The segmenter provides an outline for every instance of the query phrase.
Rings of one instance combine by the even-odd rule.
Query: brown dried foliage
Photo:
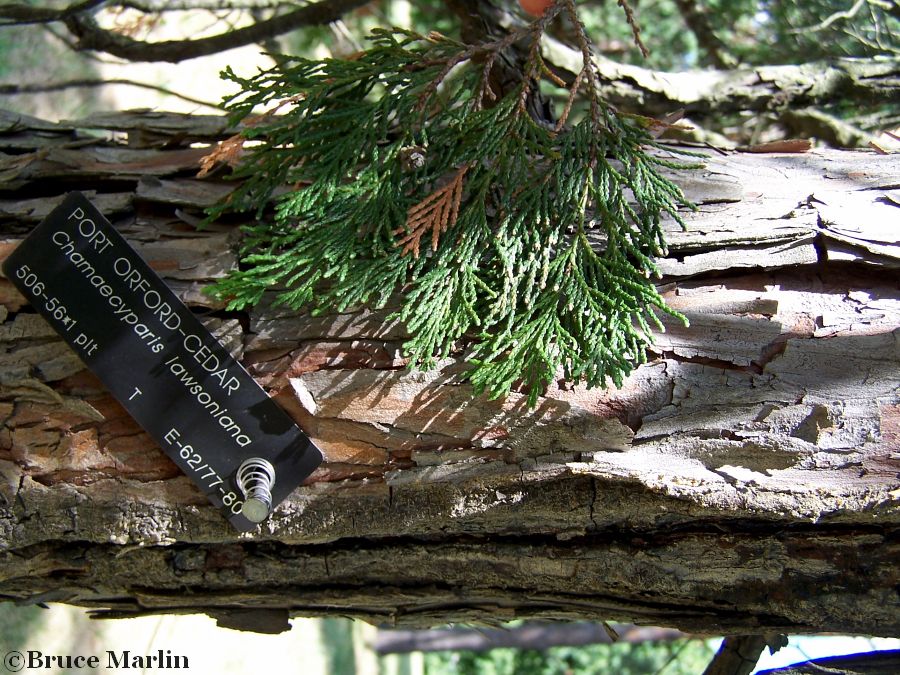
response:
[[[463,190],[464,178],[471,165],[467,164],[458,170],[447,184],[437,189],[409,209],[405,226],[394,230],[394,236],[406,233],[404,237],[394,244],[403,247],[400,255],[404,256],[411,252],[415,258],[419,257],[422,237],[430,230],[432,234],[431,239],[432,250],[436,251],[442,233],[457,221]]]
[[[197,175],[198,178],[203,178],[213,170],[217,164],[225,164],[233,168],[238,165],[243,154],[243,146],[247,139],[242,134],[238,133],[222,141],[207,155],[200,160],[201,168]],[[268,120],[285,106],[295,103],[303,99],[305,94],[297,94],[277,103],[273,108],[257,115],[250,115],[243,121],[243,125],[249,128],[260,124]]]
[[[243,146],[246,139],[240,134],[236,134],[218,143],[209,154],[205,155],[200,161],[200,170],[197,175],[197,178],[202,178],[211,173],[216,166],[220,164],[225,164],[233,168],[237,166],[243,154]]]

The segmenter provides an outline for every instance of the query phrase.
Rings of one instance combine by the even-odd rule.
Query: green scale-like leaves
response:
[[[237,119],[249,120],[247,155],[234,174],[246,180],[219,210],[253,210],[262,219],[267,200],[287,185],[295,188],[277,198],[275,219],[247,227],[241,253],[243,267],[213,288],[234,310],[258,302],[266,290],[278,288],[280,301],[298,310],[333,311],[364,305],[382,307],[399,295],[403,299],[398,314],[413,336],[403,345],[413,365],[426,368],[455,350],[466,350],[473,386],[500,397],[522,382],[532,404],[561,368],[565,378],[603,387],[609,379],[617,385],[645,357],[652,325],[660,326],[653,309],[668,311],[650,279],[656,270],[651,259],[665,250],[660,215],[675,212],[682,193],[656,170],[663,161],[643,148],[656,144],[638,119],[616,115],[595,98],[592,110],[561,130],[534,120],[526,111],[522,89],[482,108],[484,63],[473,63],[479,52],[443,37],[384,31],[374,34],[371,48],[353,60],[280,59],[277,67],[247,80],[228,74],[243,90],[229,103]],[[279,111],[250,119],[252,109],[277,105]],[[595,251],[586,233],[597,229],[602,243]]]

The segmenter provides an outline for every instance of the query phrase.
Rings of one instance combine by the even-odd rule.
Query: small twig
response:
[[[485,61],[482,73],[481,84],[479,92],[475,99],[475,106],[480,107],[483,100],[486,98],[491,101],[495,101],[497,96],[490,87],[490,74],[499,52],[495,52],[488,55]]]
[[[618,0],[618,4],[623,10],[626,16],[626,20],[631,28],[634,42],[639,48],[644,58],[648,57],[650,53],[649,50],[643,42],[640,35],[641,29],[637,21],[634,16],[634,13],[627,0]]]
[[[569,116],[576,97],[577,93],[580,88],[587,70],[589,69],[583,67],[577,75],[575,80],[569,90],[569,95],[565,106],[556,125],[555,131],[558,132],[563,128]]]
[[[792,29],[790,33],[795,34],[820,31],[826,29],[838,21],[850,19],[854,17],[863,6],[867,4],[867,0],[857,0],[850,9],[843,11],[834,13],[817,24],[809,26]]]
[[[564,88],[567,86],[566,82],[550,69],[543,57],[544,56],[539,55],[540,61],[540,69],[543,75],[545,75],[548,79],[559,87]]]
[[[444,67],[420,96],[419,108],[424,108],[427,101],[453,69],[460,64],[481,55],[485,56],[482,79],[482,88],[475,101],[478,105],[485,96],[489,100],[496,100],[496,94],[490,89],[489,82],[490,72],[499,55],[514,44],[530,35],[532,39],[532,52],[536,54],[537,46],[547,26],[560,12],[565,0],[557,0],[556,4],[547,9],[543,16],[528,24],[512,31],[500,39],[472,45],[452,58],[447,60]]]
[[[672,652],[667,660],[653,675],[660,675],[674,662],[675,662],[689,643],[686,639],[678,648],[678,649]]]
[[[587,78],[592,120],[596,124],[601,124],[602,113],[599,103],[599,82],[595,68],[591,44],[584,25],[578,16],[574,0],[564,0],[567,12],[574,27],[577,43],[582,55],[582,69],[576,78],[576,82],[583,72]]]
[[[540,70],[540,40],[543,28],[541,32],[534,35],[532,41],[526,61],[527,70],[523,73],[522,84],[519,101],[519,112],[525,112],[529,94],[531,91],[531,82],[535,80]]]
[[[444,67],[432,81],[428,87],[419,95],[418,108],[420,110],[424,109],[428,101],[437,90],[441,83],[456,66],[471,58],[472,49],[470,48],[447,60]],[[430,62],[417,64],[421,67],[426,67],[433,64]]]
[[[343,40],[352,49],[344,51],[342,56],[346,56],[352,53],[357,53],[364,50],[364,46],[352,33],[344,21],[340,19],[329,24],[329,28],[339,42]],[[334,53],[334,49],[331,49],[332,53]]]

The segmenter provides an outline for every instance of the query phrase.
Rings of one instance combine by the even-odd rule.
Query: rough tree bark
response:
[[[720,116],[749,110],[763,112],[794,110],[841,100],[887,103],[897,97],[897,77],[900,70],[900,59],[886,56],[871,59],[849,58],[795,65],[780,65],[677,72],[664,72],[618,62],[600,55],[593,57],[601,79],[603,96],[621,108],[659,116],[684,107],[692,117]],[[577,51],[547,38],[547,54],[551,62],[569,73],[578,72],[581,56]]]
[[[238,536],[4,279],[0,281],[0,597],[26,603],[53,601],[83,605],[106,617],[205,611],[227,625],[266,631],[285,629],[290,615],[348,615],[379,623],[420,626],[452,621],[540,618],[617,620],[723,634],[826,631],[896,635],[900,627],[897,596],[900,510],[900,320],[897,159],[872,153],[823,151],[794,155],[712,154],[705,169],[678,177],[699,208],[683,233],[672,226],[670,256],[661,262],[667,299],[692,320],[658,336],[656,358],[636,371],[619,390],[587,390],[559,382],[529,411],[518,393],[498,402],[473,397],[457,358],[428,373],[407,372],[399,352],[405,329],[368,309],[315,319],[266,304],[244,315],[225,314],[200,289],[234,265],[232,224],[194,230],[201,209],[231,189],[221,178],[194,179],[204,149],[190,146],[228,134],[221,120],[136,112],[57,126],[7,114],[0,118],[0,217],[2,256],[71,189],[85,190],[176,291],[196,310],[324,450],[328,460],[253,536]],[[127,134],[127,146],[84,135],[76,127],[116,129]]]

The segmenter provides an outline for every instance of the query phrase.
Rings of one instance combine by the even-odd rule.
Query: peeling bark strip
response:
[[[61,601],[93,608],[103,617],[205,611],[225,625],[267,631],[285,630],[290,615],[348,615],[396,625],[419,626],[453,621],[546,618],[618,620],[737,635],[822,631],[897,635],[900,496],[900,306],[896,159],[867,153],[816,151],[801,155],[731,154],[710,159],[705,170],[677,176],[700,211],[688,215],[685,233],[671,227],[669,256],[660,261],[666,298],[692,322],[657,336],[656,359],[635,371],[620,390],[588,390],[558,382],[531,412],[516,393],[501,401],[473,399],[460,355],[430,373],[407,373],[401,351],[405,328],[386,319],[388,311],[363,310],[315,319],[266,304],[244,315],[226,314],[199,290],[236,264],[231,248],[237,234],[231,222],[196,231],[202,208],[231,189],[220,177],[194,178],[203,150],[186,145],[228,133],[215,119],[131,113],[101,123],[129,130],[129,147],[82,136],[79,127],[101,124],[96,120],[61,126],[0,113],[0,258],[70,189],[82,189],[325,451],[326,461],[255,536],[239,538],[4,279],[0,284],[0,596],[23,602]]]

